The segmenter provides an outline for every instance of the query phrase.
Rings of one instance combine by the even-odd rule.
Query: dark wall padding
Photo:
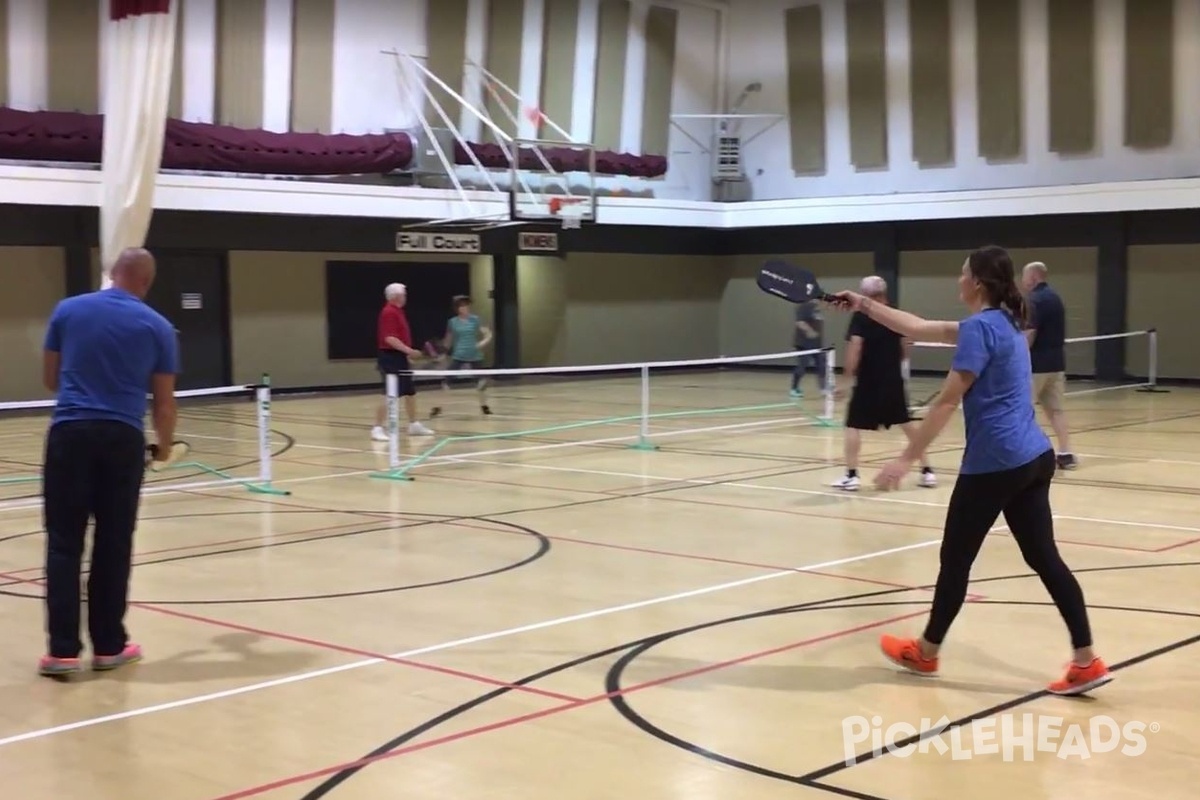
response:
[[[327,356],[331,361],[375,358],[377,353],[377,320],[384,303],[383,290],[389,284],[395,282],[406,284],[409,299],[405,309],[412,333],[414,345],[419,349],[426,340],[443,337],[448,319],[453,315],[452,304],[454,296],[470,294],[469,264],[463,263],[443,263],[352,261],[327,261],[326,266],[326,295],[328,335]]]
[[[167,122],[162,167],[166,169],[289,175],[339,175],[380,174],[404,169],[411,164],[414,150],[412,139],[407,134],[331,135],[312,133],[279,133],[173,120]],[[102,151],[103,119],[101,115],[44,111],[29,112],[0,107],[0,159],[100,164]],[[639,156],[606,152],[597,154],[597,170],[600,174],[656,178],[666,173],[667,159],[662,156]],[[586,153],[570,148],[542,150],[549,160],[559,171],[586,171]],[[481,163],[490,168],[507,168],[508,161],[499,145],[470,144]],[[523,161],[522,168],[541,169],[540,163],[531,151]],[[460,166],[472,164],[466,152],[456,145],[455,159]]]

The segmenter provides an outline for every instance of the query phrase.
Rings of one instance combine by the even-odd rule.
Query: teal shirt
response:
[[[450,355],[453,360],[471,362],[482,361],[483,357],[479,344],[481,324],[478,316],[471,314],[465,319],[458,316],[452,317],[448,323],[448,331],[451,337]]]

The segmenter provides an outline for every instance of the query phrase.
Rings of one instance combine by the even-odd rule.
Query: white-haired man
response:
[[[415,389],[409,358],[419,356],[420,352],[413,348],[411,331],[404,308],[407,298],[405,284],[393,283],[384,289],[385,303],[379,314],[377,331],[378,341],[377,367],[383,379],[385,394],[387,374],[395,374],[398,380],[398,394],[404,401],[406,414],[409,420],[408,431],[410,435],[432,435],[433,431],[418,421],[415,397]],[[372,431],[372,439],[379,441],[388,441],[388,434],[385,428],[386,412],[386,398],[376,413],[376,424]]]
[[[898,334],[880,324],[861,312],[856,312],[851,319],[846,336],[847,345],[843,374],[846,381],[853,383],[845,424],[844,453],[847,473],[833,486],[848,491],[855,491],[859,488],[858,461],[861,448],[861,431],[900,426],[907,438],[912,439],[913,433],[902,366],[910,344]],[[862,280],[859,293],[880,304],[887,304],[887,284],[880,276],[870,276]],[[936,476],[922,452],[919,485],[928,488],[937,486]]]
[[[1030,358],[1032,367],[1034,399],[1043,407],[1058,442],[1057,465],[1063,469],[1075,469],[1078,463],[1071,451],[1069,427],[1064,409],[1066,373],[1065,356],[1066,310],[1060,295],[1048,283],[1048,269],[1043,262],[1030,262],[1022,270],[1022,285],[1027,297],[1028,326],[1025,335],[1030,344]]]

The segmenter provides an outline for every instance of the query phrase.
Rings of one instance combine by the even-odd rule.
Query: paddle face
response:
[[[176,441],[168,448],[164,448],[157,444],[146,444],[146,465],[149,470],[156,472],[169,468],[177,463],[190,452],[190,445],[182,441]]]
[[[758,287],[763,291],[777,296],[796,304],[800,304],[814,300],[829,300],[834,299],[822,290],[814,274],[808,270],[781,260],[772,260],[765,263],[760,269],[757,280]]]

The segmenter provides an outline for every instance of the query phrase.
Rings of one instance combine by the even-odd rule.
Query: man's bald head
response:
[[[1026,264],[1022,271],[1022,282],[1023,288],[1027,291],[1046,281],[1048,276],[1048,269],[1044,263],[1039,261],[1037,261]]]
[[[879,301],[886,300],[888,287],[886,282],[882,277],[874,275],[861,279],[859,292],[869,298]]]
[[[121,252],[111,270],[112,284],[143,299],[153,283],[156,273],[156,262],[152,254],[144,248],[127,248]]]

